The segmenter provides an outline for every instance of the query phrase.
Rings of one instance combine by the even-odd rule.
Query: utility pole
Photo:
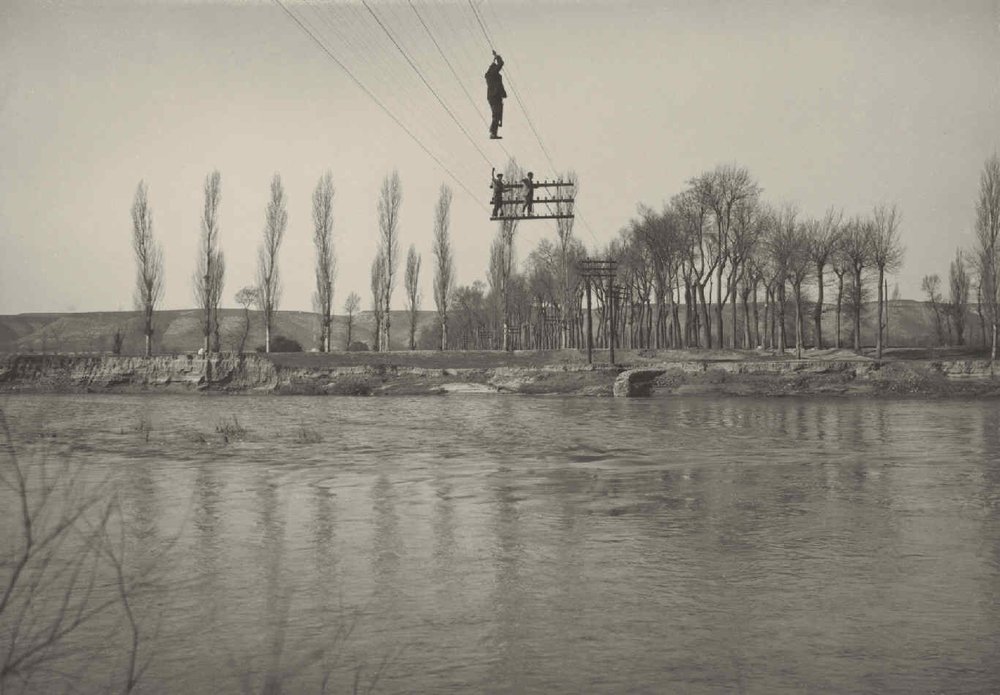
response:
[[[609,334],[610,362],[614,365],[614,336],[615,330],[613,317],[614,313],[613,287],[617,261],[608,259],[585,258],[580,263],[580,271],[586,283],[587,293],[587,332],[588,364],[592,363],[592,322],[591,287],[593,282],[607,281],[607,291],[605,297],[605,308],[608,314],[610,327]]]

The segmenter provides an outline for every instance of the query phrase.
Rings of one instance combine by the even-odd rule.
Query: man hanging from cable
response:
[[[496,172],[494,167],[491,174],[491,186],[493,189],[493,198],[492,196],[493,209],[491,215],[492,218],[497,218],[501,216],[502,206],[504,201],[503,198],[504,184],[502,172]]]
[[[492,121],[490,127],[490,139],[499,139],[500,137],[497,133],[498,127],[502,126],[503,114],[503,100],[507,97],[500,72],[503,67],[504,62],[500,55],[493,51],[494,59],[485,74],[487,86],[487,97],[492,113]]]

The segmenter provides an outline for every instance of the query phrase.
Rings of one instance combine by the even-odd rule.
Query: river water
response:
[[[873,692],[991,692],[1000,689],[1000,414],[994,401],[701,398],[618,399],[469,396],[404,398],[15,396],[2,403],[24,468],[56,456],[71,459],[87,479],[106,481],[121,501],[131,558],[159,557],[164,582],[136,597],[141,659],[151,657],[138,691],[188,693],[263,692],[279,683],[285,692],[339,692],[375,685],[375,692]],[[101,691],[122,674],[123,632],[70,636],[88,664],[71,682],[84,690]],[[35,676],[26,690],[49,693],[67,685],[56,669]],[[7,553],[19,529],[9,503],[2,520]]]

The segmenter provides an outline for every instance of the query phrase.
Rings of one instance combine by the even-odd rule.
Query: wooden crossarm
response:
[[[532,185],[536,188],[543,187],[568,187],[573,185],[573,184],[566,182],[542,181],[540,182],[536,182]],[[519,188],[523,187],[523,183],[508,183],[504,182],[504,188]]]
[[[538,198],[533,199],[533,203],[537,204],[568,203],[574,203],[576,199],[570,198]],[[512,204],[520,204],[524,202],[524,198],[512,198],[508,199],[506,197],[503,201],[503,205]]]
[[[517,220],[527,220],[550,219],[570,219],[574,218],[574,214],[540,214],[530,215],[512,214],[496,217],[490,216],[490,221]]]

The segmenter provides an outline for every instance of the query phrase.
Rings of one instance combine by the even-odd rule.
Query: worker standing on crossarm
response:
[[[491,108],[492,118],[490,129],[490,139],[496,139],[500,137],[497,133],[498,127],[502,126],[503,116],[503,100],[507,97],[500,72],[504,64],[503,58],[493,50],[494,59],[485,74],[487,86],[487,98]]]
[[[533,178],[533,172],[529,171],[526,176],[522,179],[523,195],[522,215],[533,215],[533,200],[535,185]]]
[[[502,172],[495,172],[495,167],[491,178],[491,186],[493,189],[493,195],[492,199],[493,207],[491,217],[495,218],[500,217],[500,213],[502,209],[504,185],[503,176]]]

